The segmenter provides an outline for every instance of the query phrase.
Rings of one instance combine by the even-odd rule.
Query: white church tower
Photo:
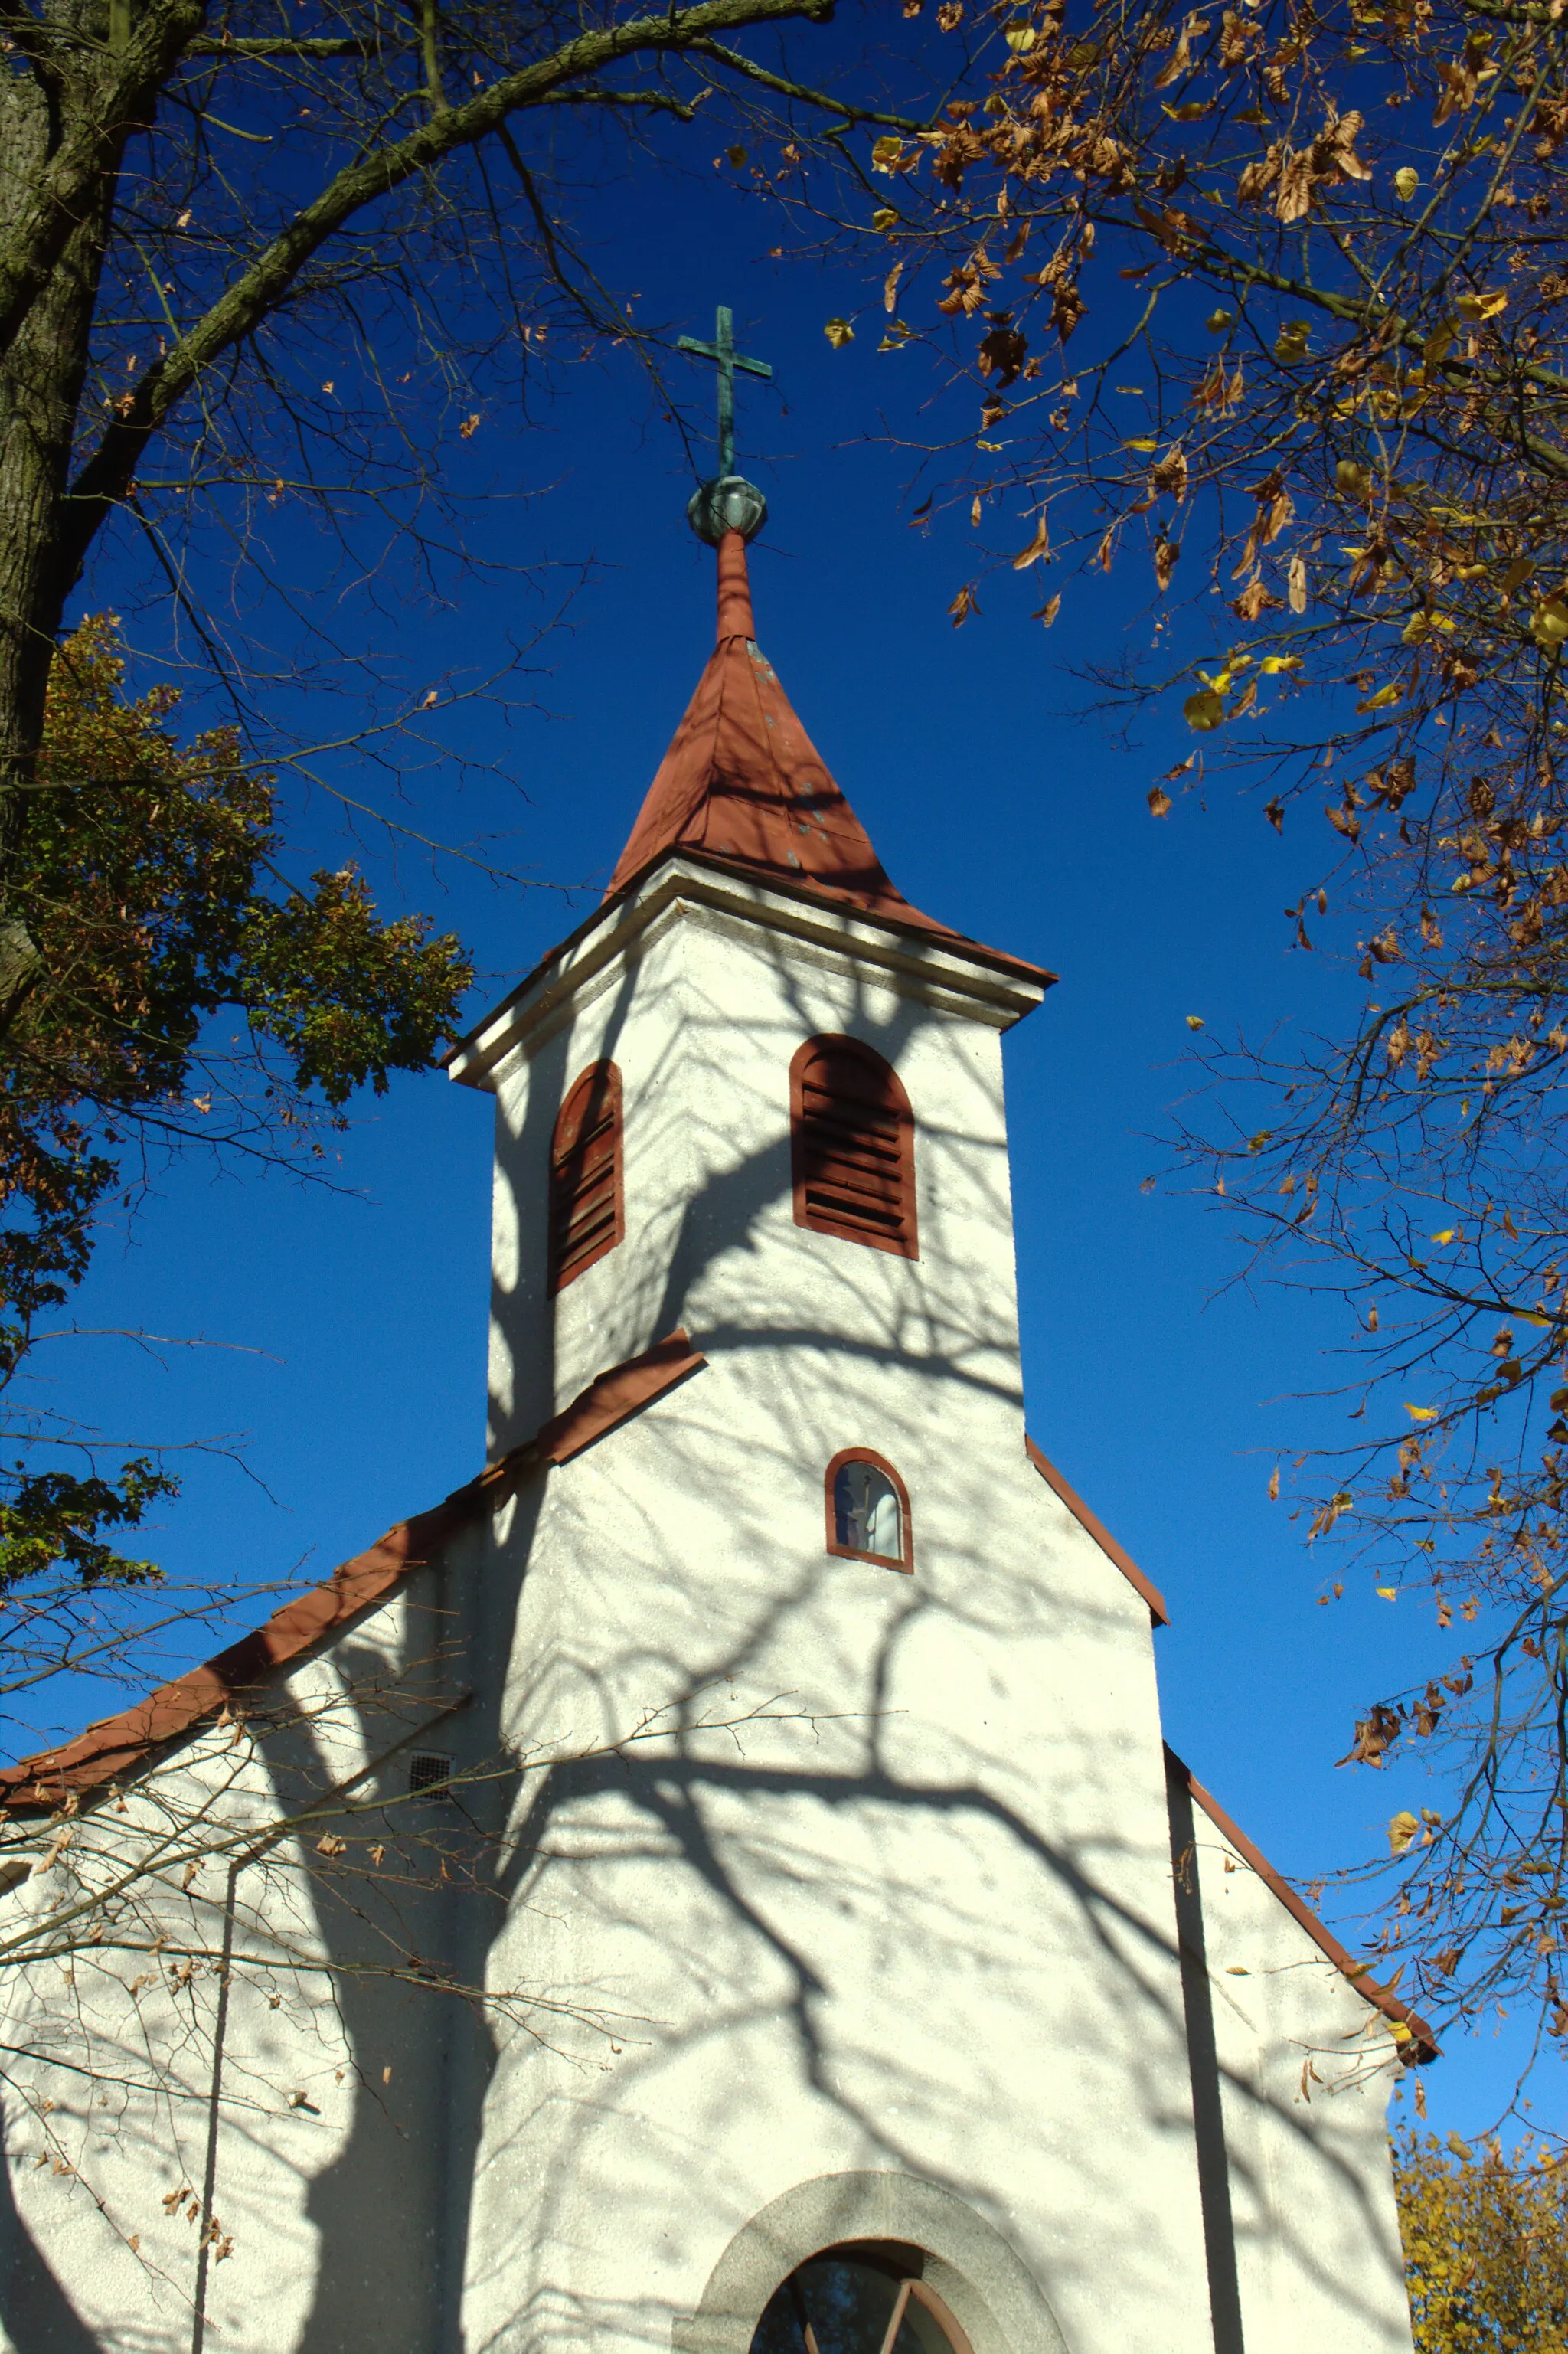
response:
[[[1393,2070],[1430,2041],[1349,1958],[1161,1744],[1153,1642],[1160,1599],[1025,1437],[1003,1079],[1003,1034],[1039,1004],[1052,976],[911,907],[894,887],[757,642],[745,553],[761,496],[728,472],[693,504],[718,558],[718,640],[599,907],[454,1053],[451,1076],[496,1097],[491,1471],[338,1574],[315,1605],[127,1716],[9,1776],[14,1811],[72,1789],[84,1814],[154,1757],[200,1759],[226,1693],[340,1672],[353,1645],[408,1659],[415,1609],[441,1616],[447,1674],[466,1698],[439,1736],[460,1767],[493,1758],[493,1896],[429,1933],[497,1999],[491,2021],[440,2031],[404,2022],[395,2092],[374,2087],[374,2009],[337,2004],[344,2114],[331,2200],[286,2139],[299,2122],[212,2124],[191,2198],[251,2219],[217,2287],[201,2271],[195,2308],[141,2287],[90,2215],[62,2237],[29,2174],[13,2176],[16,2264],[0,2312],[16,2354],[1409,2354],[1383,2115]],[[279,2028],[237,1994],[227,2033],[255,2056]]]

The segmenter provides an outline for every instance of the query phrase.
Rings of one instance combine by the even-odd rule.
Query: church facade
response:
[[[928,918],[898,896],[755,642],[745,544],[720,504],[718,642],[599,910],[454,1051],[450,1072],[497,1104],[488,1468],[202,1670],[3,1778],[13,1847],[0,1923],[12,1956],[0,2343],[16,2354],[1402,2354],[1410,2343],[1384,2120],[1394,2073],[1433,2056],[1429,2031],[1351,1960],[1161,1741],[1153,1640],[1164,1603],[1025,1432],[1001,1042],[1052,977]]]

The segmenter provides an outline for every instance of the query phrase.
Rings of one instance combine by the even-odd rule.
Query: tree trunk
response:
[[[117,173],[118,159],[102,175],[90,213],[82,218],[0,368],[0,1037],[4,1035],[41,970],[15,881],[41,735],[48,675],[71,578],[66,544],[67,487]],[[0,148],[7,161],[0,179],[0,237],[8,207],[25,199],[65,127],[61,118],[97,101],[90,68],[47,86],[14,69],[0,80]]]

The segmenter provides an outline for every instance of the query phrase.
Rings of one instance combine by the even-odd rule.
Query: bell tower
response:
[[[1053,978],[929,917],[898,893],[757,641],[746,550],[767,509],[729,462],[690,510],[717,562],[717,640],[597,911],[464,1044],[451,1075],[497,1097],[492,1444],[503,1450],[610,1366],[683,1327],[703,1367],[496,1519],[493,1593],[508,1599],[482,1648],[506,1680],[502,1717],[522,1767],[496,1982],[540,1988],[540,2028],[496,2052],[473,2190],[461,2342],[512,2354],[542,2343],[696,2354],[816,2354],[781,2284],[840,2243],[874,2250],[829,2286],[885,2314],[887,2354],[1212,2353],[1150,1613],[1033,1469],[1025,1449],[1001,1039]]]

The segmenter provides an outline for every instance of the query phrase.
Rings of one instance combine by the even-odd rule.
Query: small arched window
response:
[[[825,1478],[827,1550],[835,1556],[873,1562],[908,1573],[914,1568],[909,1495],[897,1471],[880,1456],[863,1447],[842,1450],[829,1465]]]
[[[795,1221],[803,1227],[913,1258],[918,1257],[915,1191],[913,1120],[907,1096],[892,1066],[875,1051],[847,1036],[825,1035],[806,1041],[791,1063],[791,1124]]]
[[[616,1064],[606,1059],[589,1066],[571,1087],[556,1119],[551,1151],[548,1216],[549,1278],[551,1293],[558,1292],[620,1243],[624,1232],[621,1136],[621,1080]]]

